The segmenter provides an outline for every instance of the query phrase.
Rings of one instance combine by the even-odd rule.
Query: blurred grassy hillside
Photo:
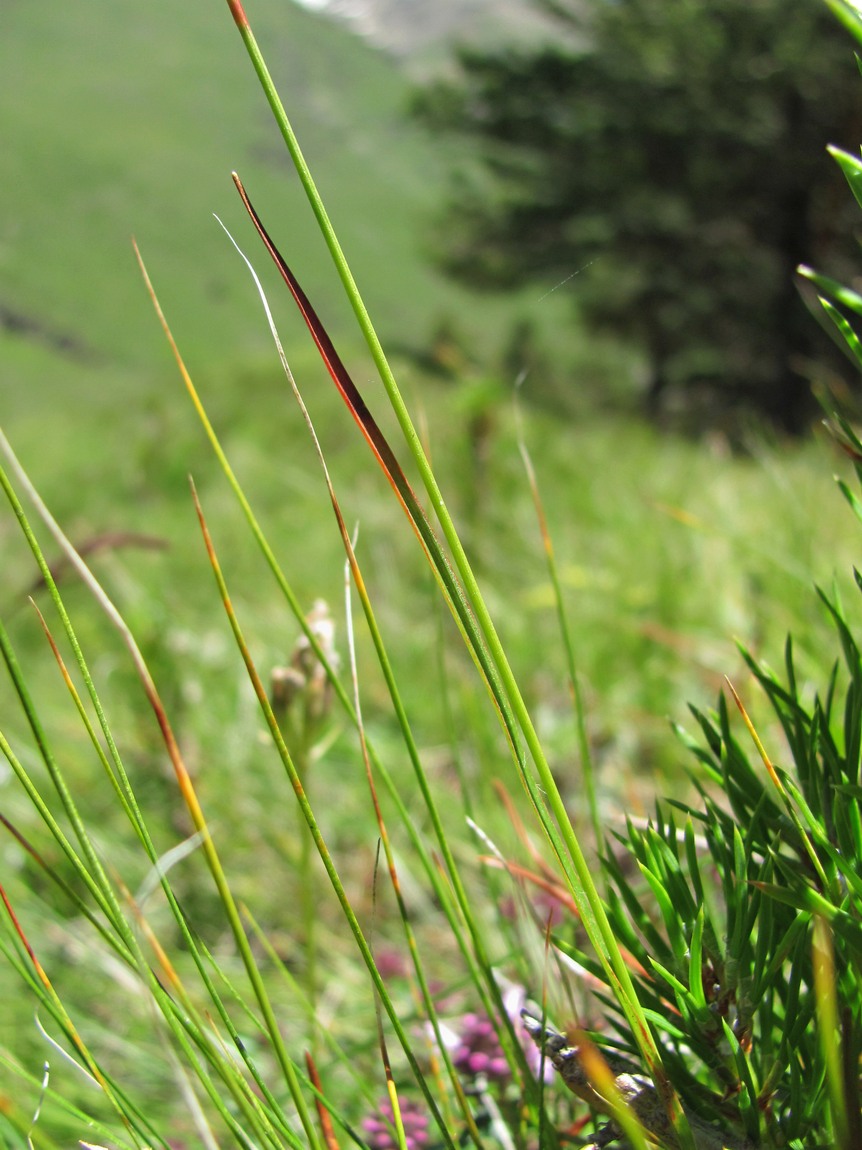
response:
[[[306,390],[351,520],[359,518],[368,569],[407,667],[429,663],[436,633],[421,562],[279,283],[261,253],[228,176],[236,168],[378,413],[381,393],[223,0],[98,1],[83,6],[45,0],[9,6],[0,45],[3,214],[0,247],[0,421],[50,505],[77,542],[112,531],[148,532],[171,546],[168,551],[102,553],[98,566],[161,658],[174,628],[203,642],[215,611],[185,479],[192,470],[273,661],[283,657],[293,635],[272,630],[284,610],[260,572],[234,508],[184,396],[134,263],[129,237],[136,235],[178,341],[227,446],[304,600],[340,597],[341,553],[311,447],[282,379],[248,274],[211,215],[217,211],[260,267],[300,383]],[[734,460],[618,420],[572,423],[538,417],[527,426],[548,504],[590,695],[595,736],[619,765],[666,763],[679,757],[664,722],[692,696],[704,703],[735,667],[734,633],[774,656],[787,628],[796,625],[813,654],[824,624],[809,583],[847,568],[855,543],[847,512],[830,492],[830,464],[821,444],[791,453],[761,444],[752,460]],[[403,122],[406,82],[393,64],[339,27],[284,0],[253,0],[248,11],[384,343],[400,346],[425,343],[441,315],[453,316],[469,339],[497,355],[514,320],[531,310],[562,346],[589,356],[592,339],[571,329],[568,294],[577,280],[547,298],[480,299],[452,287],[429,270],[422,247],[425,221],[436,206],[451,154]],[[566,762],[572,757],[565,674],[535,526],[505,400],[489,408],[486,465],[478,465],[468,409],[455,388],[441,390],[403,363],[402,383],[428,432],[444,490],[467,529],[514,654]],[[0,519],[4,607],[13,607],[17,641],[42,651],[37,625],[24,608],[33,573],[9,515]],[[217,745],[223,736],[205,711],[197,718]],[[419,676],[415,699],[427,709],[427,682]],[[573,371],[566,383],[575,392],[590,382]],[[447,737],[431,716],[428,740]]]
[[[216,371],[221,378],[269,353],[269,342],[248,277],[211,214],[217,212],[268,274],[228,176],[235,167],[335,337],[354,332],[326,254],[226,7],[217,0],[184,0],[181,9],[168,1],[101,0],[82,6],[50,0],[36,5],[15,2],[6,10],[0,47],[3,214],[0,226],[0,355],[4,364],[2,421],[21,449],[39,448],[46,482],[51,482],[51,460],[63,471],[71,460],[92,464],[94,423],[120,442],[136,434],[134,424],[163,379],[167,358],[132,256],[130,238],[135,234],[185,353],[196,371]],[[338,26],[283,0],[258,0],[249,12],[359,282],[384,336],[404,344],[422,343],[440,313],[460,315],[469,338],[502,340],[509,318],[521,303],[471,298],[430,271],[422,249],[425,221],[437,202],[448,155],[402,119],[407,84],[392,62]],[[306,341],[290,309],[284,337]]]

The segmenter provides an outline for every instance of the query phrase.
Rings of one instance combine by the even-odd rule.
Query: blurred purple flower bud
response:
[[[390,1102],[387,1098],[382,1100],[376,1113],[362,1119],[361,1126],[366,1135],[371,1150],[397,1150],[398,1144],[395,1132],[393,1110]],[[421,1104],[410,1099],[399,1100],[402,1124],[404,1128],[406,1144],[409,1150],[423,1150],[429,1143],[428,1117]]]
[[[469,1078],[484,1077],[490,1081],[503,1082],[510,1078],[511,1072],[493,1024],[488,1017],[471,1013],[463,1016],[457,1026],[459,1041],[453,1056],[453,1065],[460,1073]]]

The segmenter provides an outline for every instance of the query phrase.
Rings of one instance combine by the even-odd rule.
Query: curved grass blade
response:
[[[479,630],[469,601],[436,535],[427,515],[395,455],[340,358],[327,332],[303,290],[272,240],[251,202],[237,174],[233,173],[234,182],[256,230],[289,289],[303,317],[327,369],[401,504],[443,590],[451,609],[484,676],[501,715],[507,735],[519,762],[523,762],[517,726],[495,668]]]
[[[846,0],[824,0],[837,18],[858,41],[862,44],[862,15],[856,3]]]
[[[252,658],[236,615],[196,491],[192,485],[193,497],[206,550],[227,618],[266,722],[301,808],[332,887],[371,977],[407,1059],[414,1077],[431,1109],[448,1150],[455,1150],[454,1144],[413,1052],[409,1039],[377,968],[370,948],[349,899],[314,814],[272,708],[267,691]]]
[[[282,365],[316,450],[348,562],[348,566],[359,594],[378,660],[385,678],[397,720],[431,821],[460,914],[461,922],[451,913],[448,893],[440,884],[435,866],[425,866],[489,1018],[497,1018],[505,1026],[500,1040],[514,1062],[520,1067],[528,1094],[535,1097],[536,1085],[503,1002],[480,927],[478,925],[428,783],[410,723],[311,417],[291,371],[261,283],[249,260],[226,229],[225,230],[254,279]],[[347,708],[354,725],[356,726],[367,768],[371,766],[371,749],[361,721],[358,698]],[[420,839],[414,834],[400,794],[388,786],[424,863],[427,858]],[[436,1029],[436,1015],[427,988],[422,989],[426,1010]],[[472,950],[466,944],[461,922],[465,925],[472,944]],[[445,1056],[445,1045],[437,1033],[438,1043]],[[339,359],[330,344],[330,360]],[[416,970],[421,987],[425,984],[419,969]],[[461,1084],[449,1073],[457,1091]],[[375,770],[382,772],[382,764],[375,760]],[[347,383],[355,390],[348,376]]]
[[[137,1146],[144,1147],[154,1133],[141,1124],[133,1109],[104,1072],[84,1041],[35,952],[16,914],[5,888],[0,883],[0,897],[13,930],[25,952],[31,966],[32,975],[31,984],[62,1028],[81,1060],[86,1071],[102,1091],[114,1109]]]
[[[687,1121],[678,1099],[662,1067],[659,1049],[639,1001],[585,856],[573,828],[537,734],[456,533],[442,503],[431,497],[448,542],[456,549],[458,570],[466,582],[462,586],[395,456],[367,408],[316,313],[256,213],[236,173],[233,179],[258,233],[296,301],[327,368],[399,498],[441,584],[473,656],[481,668],[496,705],[518,765],[519,772],[550,843],[566,875],[586,930],[608,974],[610,985],[625,1014],[637,1044],[683,1147],[691,1145]],[[542,786],[542,793],[527,766],[521,745],[522,735],[528,746]]]
[[[691,1135],[679,1102],[662,1067],[661,1056],[619,950],[601,900],[529,714],[433,472],[368,313],[248,21],[241,0],[228,0],[228,5],[299,176],[350,303],[368,345],[395,414],[464,583],[468,597],[503,682],[505,693],[525,738],[553,816],[548,815],[542,802],[536,807],[552,850],[557,854],[573,894],[577,898],[588,934],[606,971],[644,1059],[683,1146],[691,1146]],[[518,741],[513,743],[524,783],[535,805],[540,798],[537,790],[517,751]]]
[[[305,1114],[315,1147],[314,1132],[295,1074],[265,992],[195,792],[159,693],[138,645],[121,614],[76,551],[36,492],[1,431],[0,449],[36,507],[39,514],[71,564],[121,636],[133,662],[160,729],[187,809],[201,838],[202,847],[223,903],[251,982],[267,1024],[279,1065],[296,1094],[298,1111]],[[195,1014],[186,1000],[181,1006],[169,996],[154,975],[120,906],[114,890],[59,771],[54,781],[82,847],[88,867],[108,905],[110,922],[136,960],[134,967],[156,1000],[178,1042],[187,1044],[187,1029],[191,1038],[218,1065],[220,1060],[200,1029],[189,1028],[188,1017]],[[152,864],[158,867],[159,857],[140,811],[86,661],[50,569],[5,471],[0,467],[0,483],[10,501],[62,621],[107,744],[112,767],[129,802],[123,805]],[[160,884],[209,996],[252,1077],[259,1085],[262,1078],[233,1024],[201,958],[199,947],[164,875]],[[233,1082],[229,1074],[225,1080],[229,1088],[249,1089],[240,1075]],[[288,1140],[298,1146],[295,1133],[285,1130]],[[215,1091],[211,1098],[227,1114]],[[211,1089],[204,1074],[200,1077],[205,1089]],[[262,1134],[271,1126],[267,1118]]]
[[[176,361],[182,378],[211,445],[269,567],[294,616],[326,674],[340,704],[354,725],[358,722],[352,702],[300,606],[231,467],[192,381],[160,306],[139,251],[136,247],[139,266],[158,318]],[[473,960],[457,917],[453,914],[449,894],[408,809],[384,762],[369,743],[369,748],[375,771],[384,783],[450,924],[460,950],[469,964]],[[468,899],[460,880],[420,759],[418,749],[400,702],[400,696],[395,692],[393,702],[399,722],[405,736],[405,744],[443,856],[450,868],[450,878],[465,922],[472,921]],[[256,282],[285,372],[309,427],[312,438],[316,443],[316,435],[284,354],[267,302],[253,268],[240,250]],[[381,664],[392,688],[395,679],[385,657]],[[380,636],[375,623],[369,620],[376,645]],[[481,934],[476,932],[477,954],[482,955]],[[326,466],[318,446],[325,476],[328,480]],[[342,521],[340,528],[345,539],[347,534]],[[483,963],[490,969],[486,958]]]

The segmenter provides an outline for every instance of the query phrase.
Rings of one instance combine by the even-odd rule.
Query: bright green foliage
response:
[[[585,5],[578,0],[554,0],[561,39],[540,49],[462,50],[457,78],[432,85],[417,96],[416,109],[432,128],[468,137],[481,168],[458,187],[438,238],[439,258],[456,277],[491,288],[540,279],[552,285],[581,270],[568,288],[589,322],[606,327],[642,349],[648,365],[648,400],[655,413],[680,404],[719,422],[736,403],[755,408],[783,428],[798,432],[811,414],[810,379],[838,361],[808,321],[792,280],[798,262],[836,262],[851,251],[851,220],[822,147],[831,140],[855,139],[859,102],[857,79],[845,36],[825,7],[806,0],[625,0]]]
[[[732,1145],[774,1146],[859,1145],[862,1138],[862,1102],[858,1069],[862,1046],[862,908],[860,792],[860,707],[862,703],[862,655],[837,601],[822,596],[836,624],[847,683],[840,689],[837,666],[811,702],[797,680],[791,641],[787,642],[784,674],[781,678],[746,656],[784,731],[792,767],[786,769],[753,759],[735,733],[725,698],[714,715],[692,710],[700,726],[700,741],[680,732],[700,763],[695,779],[703,805],[674,804],[684,818],[659,810],[648,827],[629,822],[627,834],[606,851],[612,926],[636,963],[638,995],[661,1039],[665,1066],[689,1113],[721,1129]],[[812,961],[812,925],[819,919],[827,926],[833,950],[832,986],[837,1002],[837,1025],[826,1029]],[[839,1107],[831,1102],[826,1053],[833,1048],[840,1068]],[[596,962],[568,946],[574,958],[598,974]]]

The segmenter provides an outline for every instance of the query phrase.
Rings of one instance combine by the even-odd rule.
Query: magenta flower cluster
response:
[[[377,1112],[364,1118],[361,1124],[371,1150],[397,1150],[398,1144],[394,1129],[394,1118],[391,1103],[386,1098],[380,1104]],[[423,1150],[429,1143],[428,1116],[420,1104],[408,1098],[399,1101],[402,1124],[404,1128],[407,1150]]]
[[[482,1076],[490,1082],[504,1082],[510,1078],[511,1073],[509,1065],[499,1041],[495,1027],[487,1016],[472,1013],[468,1013],[459,1020],[458,1031],[458,1043],[453,1054],[453,1065],[464,1077],[474,1079]]]

